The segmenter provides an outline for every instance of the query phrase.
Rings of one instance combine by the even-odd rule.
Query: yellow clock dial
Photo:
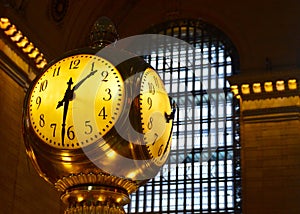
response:
[[[157,165],[162,165],[165,161],[168,156],[170,149],[171,139],[172,125],[172,121],[170,121],[169,116],[172,112],[168,95],[166,91],[163,83],[161,79],[157,73],[151,68],[147,68],[144,73],[142,77],[141,84],[140,105],[141,109],[141,117],[142,129],[144,136],[144,141],[148,149],[150,156]]]
[[[112,129],[120,114],[124,101],[124,85],[122,77],[119,72],[110,62],[103,58],[95,55],[87,54],[78,54],[64,58],[53,64],[37,79],[31,90],[28,103],[30,123],[36,135],[43,141],[49,145],[56,148],[75,149],[89,145],[100,139]]]

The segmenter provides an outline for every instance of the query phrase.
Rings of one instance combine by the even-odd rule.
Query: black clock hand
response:
[[[171,97],[169,97],[171,106],[172,106],[172,111],[170,115],[168,115],[165,111],[166,122],[169,123],[170,119],[172,119],[172,124],[174,120],[175,116],[175,114],[177,106],[174,100],[173,101]],[[170,134],[168,139],[167,143],[162,156],[162,158],[167,151],[172,135],[173,134],[171,134]],[[171,129],[171,132],[169,133],[172,133],[173,127],[173,123]]]
[[[172,106],[172,112],[169,114],[165,112],[165,118],[167,123],[169,123],[170,120],[174,120],[176,109],[177,106],[174,100],[171,99],[173,98],[169,97],[171,106]]]
[[[93,63],[92,66],[92,70],[86,77],[81,80],[74,86],[72,90],[73,90],[73,91],[78,89],[80,85],[81,86],[84,82],[84,81],[88,79],[90,77],[94,75],[98,70],[93,71]]]
[[[72,79],[71,77],[68,82],[67,81],[68,86],[64,95],[64,98],[60,101],[59,101],[57,106],[56,109],[64,105],[63,116],[63,120],[61,134],[62,146],[64,146],[65,130],[66,123],[65,123],[67,115],[68,110],[69,102],[70,101],[73,99],[73,95],[74,89],[71,89],[71,85],[73,84]]]

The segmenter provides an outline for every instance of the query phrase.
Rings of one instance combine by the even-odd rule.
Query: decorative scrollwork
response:
[[[51,15],[53,19],[55,22],[59,22],[62,21],[65,16],[66,15],[69,3],[69,1],[67,0],[52,0],[51,3]]]

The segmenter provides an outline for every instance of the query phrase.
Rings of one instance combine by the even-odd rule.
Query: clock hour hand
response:
[[[65,131],[66,121],[67,114],[68,110],[69,102],[73,99],[73,95],[74,89],[71,89],[71,85],[73,84],[72,79],[71,77],[68,82],[67,81],[68,86],[64,95],[64,98],[60,101],[59,101],[57,106],[56,109],[62,106],[64,106],[63,115],[63,120],[61,134],[62,145],[64,146]]]
[[[171,99],[173,98],[169,97],[171,106],[172,106],[172,112],[169,114],[165,112],[165,118],[167,123],[171,122],[170,121],[170,120],[174,120],[175,116],[176,108],[176,104],[174,100]]]
[[[168,115],[165,111],[165,115],[166,121],[168,124],[171,119],[174,121],[175,115],[175,114],[177,106],[174,100],[170,97],[169,98],[172,108],[172,111],[170,115]],[[170,134],[166,145],[162,156],[161,157],[161,158],[165,156],[164,155],[167,151],[169,146],[172,135],[171,132],[172,134],[173,127],[173,123],[172,126]]]

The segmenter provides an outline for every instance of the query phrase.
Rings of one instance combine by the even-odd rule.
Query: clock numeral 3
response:
[[[105,91],[105,93],[106,91],[108,96],[107,97],[103,97],[104,102],[105,101],[109,101],[112,97],[111,93],[111,89],[110,88],[106,88]]]

